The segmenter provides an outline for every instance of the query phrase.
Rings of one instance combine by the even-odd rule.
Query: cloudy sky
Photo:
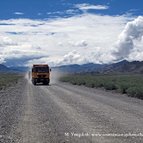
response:
[[[135,60],[143,61],[143,7],[142,9],[143,1],[139,0],[90,0],[1,0],[0,3],[0,63],[9,66],[29,66],[35,63],[47,63],[53,66],[72,64],[97,63],[111,63],[126,59],[130,61]]]

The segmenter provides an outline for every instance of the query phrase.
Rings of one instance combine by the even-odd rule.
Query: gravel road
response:
[[[92,89],[85,87],[61,83],[53,83],[49,86],[33,86],[27,79],[23,79],[14,87],[10,87],[4,91],[0,91],[0,143],[67,143],[65,142],[74,143],[139,143],[143,143],[143,101],[115,93],[107,92],[103,90]]]

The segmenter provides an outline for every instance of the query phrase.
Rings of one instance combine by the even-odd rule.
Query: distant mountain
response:
[[[2,64],[0,64],[0,73],[4,72],[8,73],[6,72],[19,73],[28,71],[28,67],[8,67]]]
[[[0,72],[10,72],[12,70],[10,69],[4,65],[0,64]]]
[[[143,73],[143,60],[142,62],[138,61],[128,62],[130,61],[122,60],[124,61],[120,61],[120,62],[107,65],[106,63],[106,65],[98,64],[89,63],[89,64],[78,65],[74,64],[76,65],[70,65],[60,66],[53,69],[55,69],[63,72],[72,73],[79,73],[83,72],[82,73],[86,72],[90,73],[88,72],[97,73]]]
[[[106,65],[102,71],[104,73],[143,73],[143,61],[139,62],[141,61],[134,61],[130,62],[125,60],[121,61],[120,62],[109,65]]]
[[[27,72],[29,69],[29,67],[10,67],[10,69],[11,69],[18,72]]]
[[[53,68],[59,71],[70,73],[74,73],[89,72],[93,72],[98,71],[98,70],[103,68],[105,65],[98,64],[88,63],[90,64],[76,65],[78,64],[70,65],[66,65]]]
[[[73,64],[75,65],[67,65],[55,67],[51,68],[54,70],[67,73],[143,73],[143,61],[135,61],[131,62],[124,60],[122,61],[120,61],[120,62],[107,65],[90,63],[81,65]],[[29,68],[27,67],[10,67],[10,68],[5,66],[5,65],[0,64],[0,72],[25,72],[29,70]]]

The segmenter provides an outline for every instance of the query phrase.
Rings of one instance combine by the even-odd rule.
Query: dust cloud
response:
[[[60,77],[64,76],[64,73],[56,70],[52,70],[50,73],[50,82],[51,86],[53,84],[59,83],[59,81]]]

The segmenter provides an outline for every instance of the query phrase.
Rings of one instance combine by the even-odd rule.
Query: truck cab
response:
[[[43,83],[45,85],[49,85],[50,81],[50,72],[51,70],[47,64],[35,64],[34,66],[33,64],[32,71],[32,82],[35,86],[37,83]]]

